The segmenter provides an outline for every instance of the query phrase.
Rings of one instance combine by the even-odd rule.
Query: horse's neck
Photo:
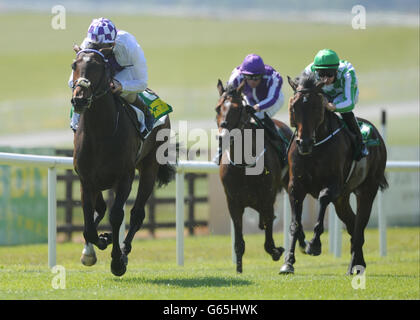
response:
[[[83,117],[84,117],[83,122],[84,130],[86,134],[99,137],[104,137],[112,135],[116,127],[118,119],[118,114],[116,102],[112,94],[108,94],[91,103],[90,109],[84,112]]]
[[[245,144],[248,142],[245,142],[245,130],[252,130],[252,152],[255,153],[256,135],[256,129],[257,129],[254,125],[250,124],[241,129],[237,128],[233,128],[239,130],[240,130],[240,134],[241,140],[240,138],[241,145],[235,147],[236,143],[238,142],[235,138],[230,140],[230,148],[229,153],[230,151],[230,157],[233,162],[235,162],[235,149],[237,153],[238,147],[241,152],[242,161],[244,161],[244,154]]]

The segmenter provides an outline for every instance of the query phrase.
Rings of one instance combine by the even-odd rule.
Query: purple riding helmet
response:
[[[117,34],[117,30],[115,26],[111,20],[102,17],[97,19],[93,19],[92,23],[90,25],[88,30],[87,37],[91,42],[96,43],[111,43],[115,41]]]
[[[259,55],[254,54],[250,54],[245,57],[245,58],[242,63],[239,69],[240,69],[241,74],[248,75],[256,75],[265,74],[265,67],[264,63],[262,59]]]

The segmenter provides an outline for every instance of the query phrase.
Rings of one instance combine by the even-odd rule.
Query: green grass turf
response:
[[[245,235],[246,249],[243,262],[244,266],[244,274],[236,274],[231,258],[231,242],[228,236],[207,236],[185,237],[185,263],[183,267],[176,266],[175,239],[136,240],[133,244],[133,250],[130,255],[127,273],[121,278],[114,277],[110,272],[110,248],[100,253],[97,249],[98,263],[92,267],[83,267],[79,261],[82,245],[73,243],[58,244],[57,263],[65,267],[66,273],[66,289],[52,289],[52,281],[55,275],[47,268],[47,245],[39,245],[0,247],[0,299],[194,299],[209,300],[218,299],[256,299],[396,299],[420,299],[419,283],[420,277],[419,270],[419,228],[389,228],[387,233],[388,253],[387,257],[379,257],[378,238],[378,230],[368,229],[366,233],[364,251],[367,264],[365,288],[356,290],[351,286],[352,278],[345,275],[349,260],[349,235],[343,234],[343,257],[337,258],[328,253],[328,234],[323,234],[323,252],[321,256],[314,257],[296,253],[295,274],[286,276],[277,274],[284,258],[275,263],[263,250],[263,235]],[[277,234],[275,238],[279,244],[282,235]],[[312,234],[308,232],[306,237],[310,238]]]

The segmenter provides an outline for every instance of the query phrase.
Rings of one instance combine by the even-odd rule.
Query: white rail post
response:
[[[378,218],[379,240],[379,246],[380,256],[386,256],[387,252],[387,243],[386,239],[387,235],[386,230],[387,226],[386,219],[386,215],[383,211],[382,200],[383,202],[382,195],[382,191],[379,190],[378,195],[377,203],[378,207]],[[381,134],[384,141],[386,144],[386,111],[382,109],[381,118]]]
[[[289,203],[288,195],[286,191],[287,190],[283,190],[284,194],[283,195],[283,223],[284,243],[284,247],[285,251],[288,251],[290,247],[290,238],[289,234],[290,226],[291,214],[289,210]]]
[[[334,254],[336,258],[341,257],[342,245],[342,223],[340,219],[338,217],[336,213],[335,208],[332,204],[330,210],[330,211],[334,216],[335,217],[334,222]]]
[[[57,224],[56,223],[56,167],[49,167],[48,170],[48,266],[51,268],[56,265],[56,228]]]
[[[176,253],[177,265],[182,266],[184,265],[184,171],[177,171],[176,174]]]
[[[335,251],[335,220],[336,216],[334,210],[333,211],[331,207],[332,205],[331,203],[328,207],[328,221],[329,241],[329,251],[330,253],[334,253]]]

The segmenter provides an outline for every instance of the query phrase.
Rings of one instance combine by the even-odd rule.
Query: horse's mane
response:
[[[225,92],[226,90],[227,95],[229,95],[230,96],[235,94],[237,88],[232,84],[234,83],[229,83],[231,84],[227,84],[226,88]]]

